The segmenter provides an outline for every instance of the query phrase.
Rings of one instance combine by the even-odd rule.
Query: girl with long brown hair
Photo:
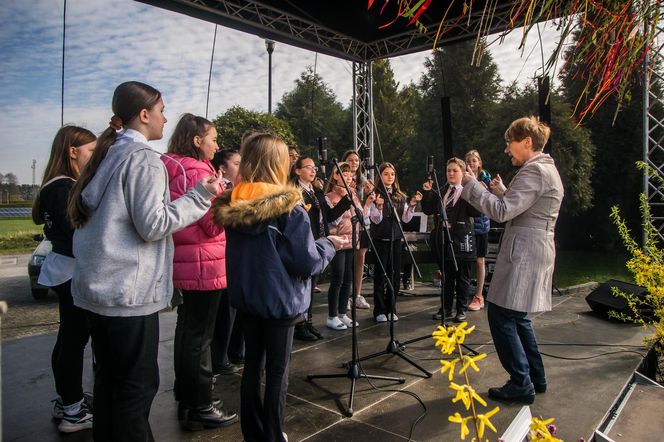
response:
[[[91,398],[83,393],[82,384],[84,350],[90,337],[86,321],[85,312],[74,305],[71,292],[71,280],[75,261],[72,252],[72,239],[74,231],[67,217],[66,210],[70,191],[95,148],[96,136],[87,129],[74,126],[65,126],[58,131],[53,141],[50,155],[39,192],[33,204],[32,217],[36,225],[44,224],[45,237],[52,243],[52,249],[42,265],[38,282],[44,286],[51,287],[58,297],[60,322],[56,342],[52,352],[51,361],[56,390],[58,397],[54,401],[53,417],[59,420],[58,428],[62,432],[69,433],[91,428],[93,420]]]

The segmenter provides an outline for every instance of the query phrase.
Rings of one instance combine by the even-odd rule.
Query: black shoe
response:
[[[212,405],[207,410],[189,410],[185,426],[188,430],[195,431],[201,430],[205,428],[218,428],[230,425],[238,421],[238,417],[237,413],[230,412],[226,412]]]
[[[538,394],[542,394],[546,392],[547,388],[547,384],[546,382],[544,383],[533,383],[535,391]]]
[[[318,329],[316,329],[312,322],[307,322],[305,323],[308,330],[319,339],[323,339],[323,336]]]
[[[219,369],[215,369],[214,372],[214,378],[215,376],[214,382],[216,382],[216,376],[223,375],[231,375],[236,373],[241,370],[241,367],[230,362],[228,362],[220,367]]]
[[[439,312],[432,315],[432,319],[435,320],[440,321],[442,318],[442,314]]]
[[[245,359],[243,355],[239,356],[230,356],[229,354],[229,359],[232,364],[240,366],[243,366],[245,362]]]
[[[311,332],[306,325],[306,323],[300,323],[295,326],[295,329],[293,337],[299,340],[312,342],[313,341],[317,341],[318,337]]]
[[[507,382],[503,387],[489,388],[488,393],[489,397],[500,401],[527,404],[532,404],[535,399],[535,392],[533,388],[525,387],[516,387],[511,382]]]
[[[466,320],[467,318],[465,312],[458,312],[454,318],[453,321],[456,323],[460,323]]]
[[[188,409],[184,402],[180,401],[178,404],[177,410],[178,420],[181,421],[185,420],[187,413]],[[217,399],[218,400],[213,400],[213,406],[219,409],[223,406],[223,402],[221,400]]]

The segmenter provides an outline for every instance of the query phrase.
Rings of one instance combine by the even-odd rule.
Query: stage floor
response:
[[[351,333],[326,330],[326,285],[321,285],[323,293],[316,295],[314,321],[326,338],[313,343],[294,342],[284,428],[290,441],[407,441],[413,424],[425,411],[412,395],[417,395],[426,407],[426,414],[413,429],[412,441],[459,441],[459,425],[448,422],[448,416],[458,411],[465,415],[462,405],[452,403],[453,393],[448,387],[447,374],[441,376],[439,360],[442,356],[430,338],[405,346],[407,356],[434,374],[428,379],[419,370],[395,355],[380,356],[362,362],[361,367],[367,374],[405,378],[405,384],[359,379],[356,384],[352,419],[344,417],[351,386],[350,378],[306,380],[309,374],[346,373],[341,365],[351,357]],[[555,417],[559,437],[569,442],[590,436],[646,351],[643,345],[644,330],[640,327],[613,322],[593,314],[584,299],[587,292],[554,297],[553,312],[535,315],[533,319],[548,376],[548,392],[537,397],[531,408],[533,416]],[[54,392],[49,358],[56,334],[45,334],[2,343],[2,381],[3,441],[49,441],[64,438],[71,442],[92,440],[90,430],[61,437],[50,417]],[[239,423],[224,429],[191,433],[179,429],[172,392],[173,376],[172,364],[175,312],[165,312],[160,315],[161,333],[159,359],[161,382],[151,412],[151,425],[157,441],[242,440]],[[431,334],[437,323],[430,318],[439,306],[438,289],[428,284],[417,284],[411,295],[398,298],[398,321],[393,329],[399,342]],[[468,313],[469,323],[477,327],[467,340],[468,346],[489,355],[479,364],[481,372],[470,372],[471,384],[487,400],[487,388],[502,385],[507,379],[493,348],[484,311]],[[373,324],[370,310],[359,310],[358,349],[360,356],[384,351],[389,341],[389,324]],[[220,377],[217,387],[222,394],[225,407],[238,410],[241,374]],[[484,437],[495,441],[518,413],[520,406],[489,401],[487,411],[497,404],[502,410],[491,419],[499,434],[487,433]],[[91,392],[90,356],[88,352],[86,373],[88,388]]]

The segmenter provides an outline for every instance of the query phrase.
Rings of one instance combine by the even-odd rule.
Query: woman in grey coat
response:
[[[494,273],[489,289],[487,314],[492,337],[502,366],[510,375],[510,379],[502,388],[489,388],[489,396],[495,399],[511,402],[532,403],[536,393],[546,392],[546,375],[528,312],[551,311],[551,294],[555,257],[554,230],[564,192],[561,180],[553,159],[542,151],[550,136],[550,128],[542,123],[535,117],[523,117],[512,122],[505,133],[506,146],[505,152],[511,159],[513,165],[521,167],[506,189],[498,175],[491,183],[492,193],[488,192],[471,172],[464,174],[462,198],[495,221],[507,223],[501,242]]]

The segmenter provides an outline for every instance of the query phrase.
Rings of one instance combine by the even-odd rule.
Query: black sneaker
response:
[[[54,404],[52,412],[52,417],[56,420],[61,420],[64,415],[64,407],[60,395],[54,399],[50,401]],[[89,410],[93,413],[93,397],[92,393],[84,392],[83,395],[83,405]]]
[[[295,326],[295,329],[293,337],[299,340],[312,342],[313,341],[317,341],[318,337],[311,332],[306,325],[306,323],[300,323]]]
[[[232,363],[228,363],[223,365],[218,369],[214,369],[214,375],[215,377],[221,375],[231,375],[236,373],[241,370],[241,367]],[[213,381],[216,382],[216,379]]]
[[[317,328],[316,329],[312,322],[307,322],[305,323],[308,330],[319,339],[323,339],[323,336]]]
[[[238,417],[237,413],[224,411],[214,406],[211,406],[204,410],[196,410],[190,409],[184,426],[189,430],[196,431],[206,428],[219,428],[228,426],[238,421]]]
[[[453,322],[458,323],[464,322],[467,318],[465,312],[458,312],[455,317],[454,316]]]
[[[58,427],[58,431],[65,433],[71,433],[92,428],[93,424],[93,413],[83,404],[78,414],[70,415],[64,412],[63,417]]]

